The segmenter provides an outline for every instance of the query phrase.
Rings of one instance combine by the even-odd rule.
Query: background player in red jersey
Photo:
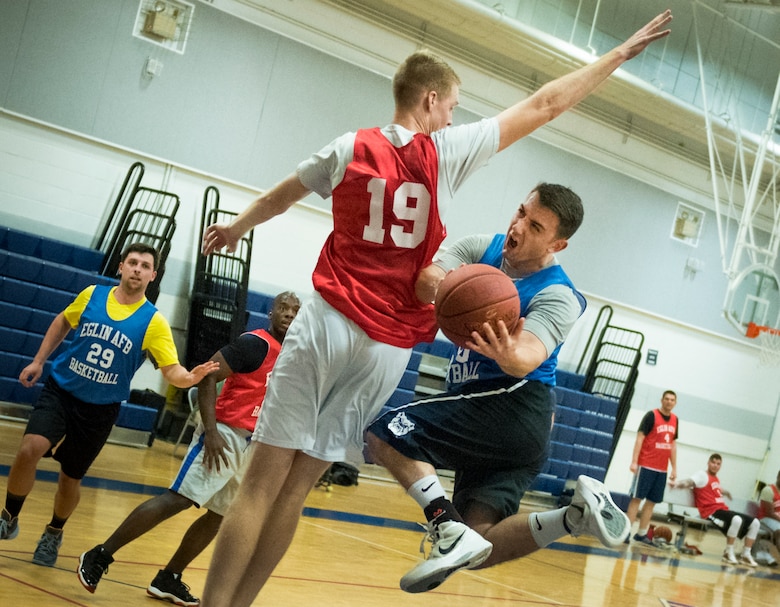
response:
[[[259,329],[244,333],[212,356],[211,360],[220,363],[219,371],[206,376],[198,385],[198,400],[201,422],[195,431],[182,464],[169,490],[142,503],[131,512],[106,541],[81,555],[77,572],[80,581],[87,590],[94,593],[103,574],[107,572],[117,550],[151,530],[159,524],[194,505],[207,511],[190,525],[175,553],[164,569],[160,570],[146,591],[149,595],[187,607],[199,605],[199,599],[193,596],[181,579],[183,570],[206,548],[216,535],[226,510],[236,492],[246,467],[248,443],[262,405],[269,377],[277,359],[283,339],[300,306],[299,298],[293,292],[284,292],[276,296],[269,317],[269,331]],[[217,384],[224,380],[225,385],[217,396]]]
[[[632,525],[636,521],[640,503],[645,500],[641,511],[638,532],[633,536],[634,541],[654,546],[651,538],[647,535],[655,504],[663,501],[665,487],[667,483],[667,472],[671,464],[668,480],[672,482],[676,479],[677,439],[679,422],[677,416],[671,412],[677,403],[676,393],[667,389],[662,395],[660,407],[646,413],[638,429],[630,470],[635,474],[630,493],[631,499],[627,511],[627,515]]]

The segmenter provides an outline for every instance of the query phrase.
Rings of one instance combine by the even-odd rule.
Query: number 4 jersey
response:
[[[82,401],[97,404],[120,402],[129,396],[131,379],[144,360],[142,345],[149,324],[158,309],[146,299],[133,313],[123,320],[115,320],[108,315],[107,308],[109,295],[113,287],[98,284],[95,288],[82,313],[71,344],[53,361],[51,374],[58,385]]]
[[[406,130],[398,125],[364,130],[342,136],[298,167],[298,176],[304,185],[324,197],[331,195],[334,228],[323,247],[313,278],[315,288],[328,303],[354,322],[374,340],[407,349],[422,341],[432,341],[437,329],[432,305],[420,303],[415,294],[415,281],[421,270],[430,262],[447,234],[442,218],[452,196],[461,183],[496,152],[498,144],[498,126],[495,120],[487,119],[476,123],[443,129],[430,136]]]

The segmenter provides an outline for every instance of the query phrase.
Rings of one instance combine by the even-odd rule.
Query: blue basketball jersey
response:
[[[453,388],[475,381],[482,381],[506,376],[495,360],[473,351],[459,348],[450,360],[447,376],[447,389]],[[521,304],[520,317],[526,316],[528,305],[534,296],[547,287],[554,284],[561,284],[570,287],[581,304],[581,312],[585,311],[586,299],[575,289],[573,284],[560,265],[555,264],[523,278],[513,280],[518,292]],[[552,386],[556,383],[555,373],[557,366],[557,359],[561,343],[542,364],[524,377]],[[493,239],[480,260],[480,262],[497,268],[501,267],[503,244],[506,236],[498,233]]]
[[[147,328],[157,309],[148,300],[125,320],[118,321],[108,317],[107,304],[111,286],[97,284],[80,318],[74,338],[69,347],[53,361],[51,376],[64,389],[80,400],[95,404],[109,404],[126,400],[129,396],[131,379],[144,360],[142,345]]]

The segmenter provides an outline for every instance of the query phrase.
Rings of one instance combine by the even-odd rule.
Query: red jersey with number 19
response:
[[[343,180],[332,190],[332,208],[334,228],[323,248],[313,275],[314,287],[330,305],[352,320],[374,340],[400,347],[409,348],[420,342],[433,340],[437,329],[432,305],[420,303],[415,294],[415,281],[422,268],[430,264],[446,234],[437,203],[438,155],[432,137],[417,133],[405,146],[395,147],[378,128],[357,131],[355,138],[353,160],[347,165]]]

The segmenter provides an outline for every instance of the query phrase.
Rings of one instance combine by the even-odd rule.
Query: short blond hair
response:
[[[407,57],[398,68],[393,79],[393,94],[396,107],[402,110],[409,110],[417,104],[421,96],[435,90],[439,95],[447,95],[454,86],[460,85],[461,81],[455,72],[443,59],[426,50],[420,50]]]

